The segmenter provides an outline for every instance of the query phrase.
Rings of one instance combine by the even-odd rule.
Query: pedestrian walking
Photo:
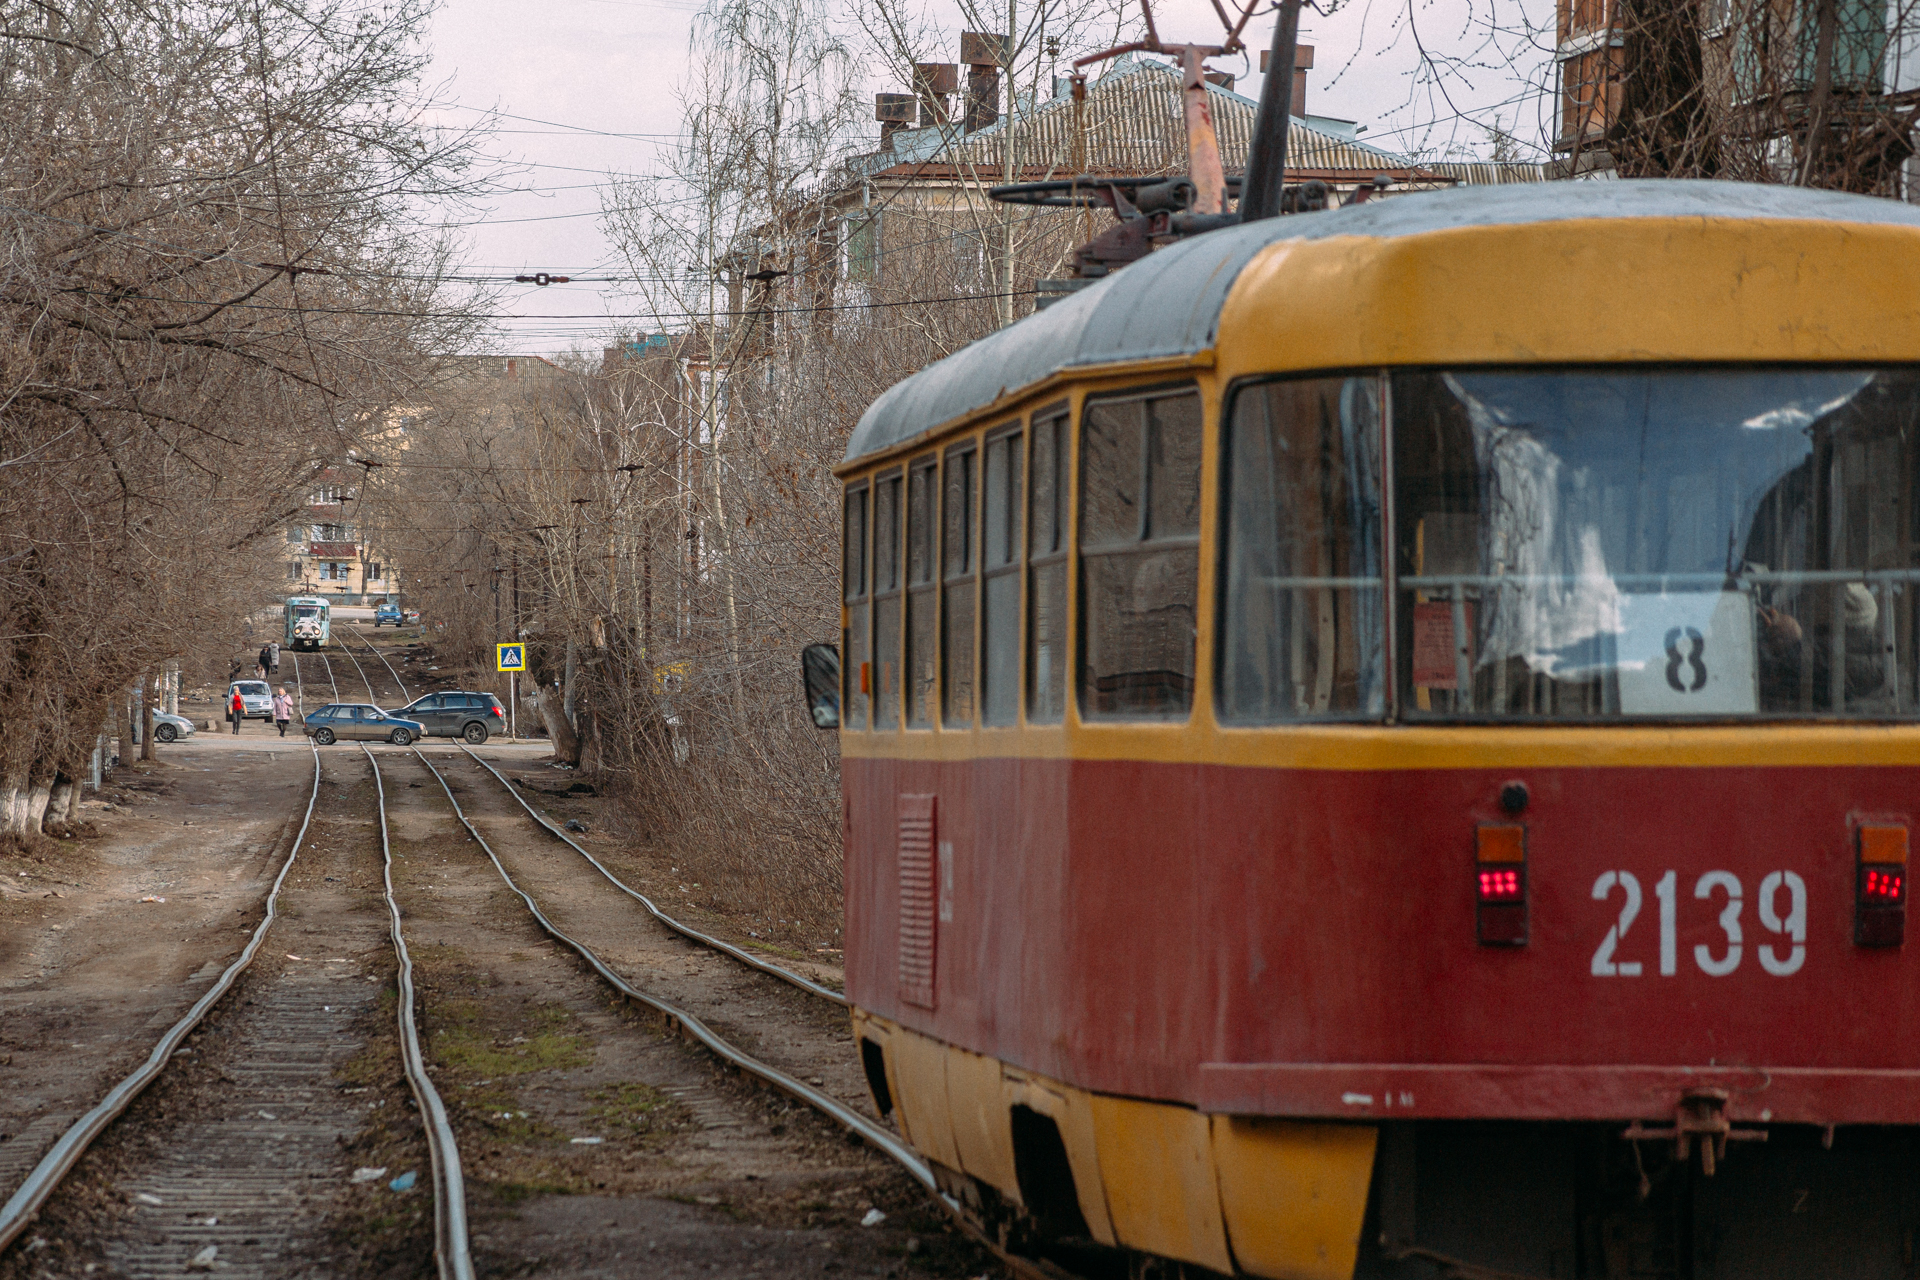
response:
[[[283,685],[276,692],[272,701],[273,715],[280,737],[284,738],[289,724],[292,712],[292,701]]]
[[[232,731],[234,735],[238,736],[244,715],[245,703],[237,686],[230,689],[229,713],[232,723]]]
[[[267,647],[270,661],[269,666],[271,674],[277,675],[279,671],[280,645],[278,641],[271,641]]]

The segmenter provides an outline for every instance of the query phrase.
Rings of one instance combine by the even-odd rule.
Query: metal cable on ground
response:
[[[436,1233],[435,1256],[441,1280],[473,1280],[462,1168],[457,1142],[443,1102],[427,1073],[414,1018],[414,990],[411,958],[403,938],[402,919],[393,887],[392,862],[385,809],[384,786],[377,760],[366,744],[361,744],[376,780],[385,898],[390,917],[391,932],[398,963],[398,1021],[404,1067],[425,1125],[434,1177]]]
[[[314,777],[309,800],[293,845],[268,894],[263,917],[238,958],[165,1034],[142,1064],[112,1088],[97,1105],[78,1119],[51,1148],[0,1210],[0,1251],[8,1247],[21,1233],[93,1141],[159,1075],[178,1046],[251,963],[276,916],[277,896],[294,863],[309,827],[318,792],[321,767],[319,752],[313,749]]]
[[[512,878],[488,842],[466,817],[446,780],[418,748],[413,751],[441,785],[462,825],[482,848],[511,891],[522,899],[543,931],[575,951],[607,983],[622,994],[664,1015],[722,1060],[821,1112],[896,1162],[926,1190],[964,1233],[988,1250],[1025,1280],[1058,1280],[1059,1274],[1011,1253],[969,1221],[960,1201],[940,1188],[928,1163],[890,1131],[830,1096],[737,1049],[692,1014],[637,989],[613,972],[593,951],[556,927]]]
[[[637,901],[668,928],[692,940],[721,952],[753,968],[784,980],[809,993],[845,1007],[850,1007],[845,996],[780,966],[761,959],[745,950],[685,925],[664,913],[649,898],[622,882],[591,854],[529,805],[514,786],[487,762],[461,743],[455,742],[457,746],[496,778],[539,825],[575,850],[616,887]]]

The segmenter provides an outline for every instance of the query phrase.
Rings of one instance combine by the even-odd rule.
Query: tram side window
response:
[[[1202,414],[1198,391],[1183,391],[1089,403],[1082,417],[1080,539],[1082,625],[1079,694],[1081,714],[1088,719],[1183,718],[1191,708],[1195,669]]]
[[[900,528],[901,476],[896,472],[877,481],[874,489],[873,532],[874,658],[872,689],[874,728],[894,729],[899,727],[900,701],[901,621]]]
[[[1378,378],[1336,377],[1275,381],[1240,389],[1230,408],[1225,455],[1227,507],[1218,704],[1224,722],[1261,723],[1310,718],[1376,718],[1385,714],[1384,633],[1379,449],[1380,419]]]
[[[976,523],[978,456],[972,443],[948,450],[945,467],[942,550],[944,588],[942,614],[942,723],[953,728],[971,726],[974,716],[976,628],[975,589],[978,555]]]
[[[1035,415],[1030,495],[1029,617],[1027,647],[1028,723],[1058,723],[1064,716],[1066,687],[1067,575],[1067,471],[1069,456],[1069,419],[1064,405]]]
[[[985,448],[982,549],[984,662],[982,672],[981,723],[1000,727],[1018,722],[1019,697],[1021,528],[1023,519],[1021,496],[1024,436],[1017,430],[990,439]]]
[[[907,480],[906,553],[906,639],[905,643],[906,683],[906,724],[910,727],[928,727],[932,724],[934,694],[938,587],[936,582],[937,474],[935,459],[930,456],[910,463]]]
[[[843,633],[843,660],[842,725],[850,730],[866,728],[868,693],[871,681],[866,560],[868,493],[864,484],[845,493],[844,508],[843,600],[846,623]]]

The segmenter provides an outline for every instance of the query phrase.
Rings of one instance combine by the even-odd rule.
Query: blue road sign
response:
[[[522,643],[497,643],[496,648],[496,670],[504,672],[526,670],[524,647]]]

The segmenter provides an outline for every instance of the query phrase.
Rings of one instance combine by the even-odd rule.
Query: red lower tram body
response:
[[[1914,1037],[1920,985],[1904,946],[1905,851],[1920,769],[1885,766],[1270,769],[1206,764],[1022,758],[940,762],[846,759],[848,992],[864,1019],[870,1075],[894,1043],[928,1045],[1064,1094],[1146,1102],[1219,1138],[1223,1124],[1295,1124],[1316,1142],[1365,1131],[1365,1201],[1323,1231],[1354,1234],[1350,1256],[1249,1264],[1255,1228],[1223,1221],[1220,1246],[1126,1238],[1112,1192],[1046,1190],[1047,1179],[1150,1179],[1103,1129],[1063,1173],[1051,1137],[1025,1155],[1002,1199],[1078,1201],[1090,1249],[1171,1256],[1196,1269],[1279,1274],[1759,1277],[1914,1275],[1920,1201],[1920,1057]],[[950,1085],[949,1110],[992,1108],[992,1091]],[[925,1077],[889,1065],[875,1092],[908,1093]],[[1311,1182],[1313,1143],[1274,1158]],[[1259,1230],[1289,1231],[1282,1195]]]

